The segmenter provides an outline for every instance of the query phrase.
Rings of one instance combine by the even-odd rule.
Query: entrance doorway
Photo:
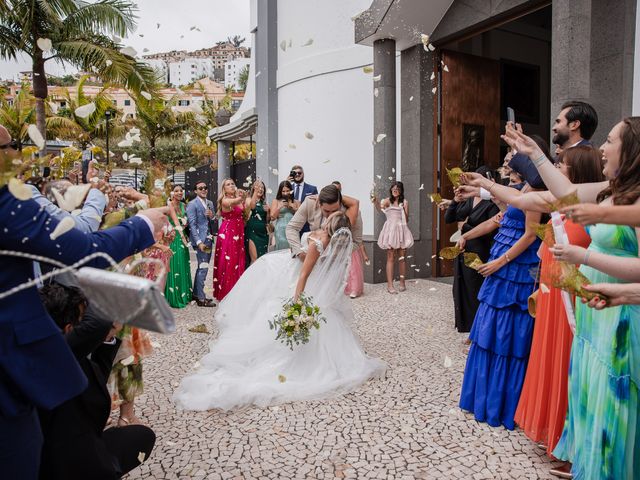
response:
[[[434,183],[443,198],[453,198],[453,187],[447,176],[447,169],[459,167],[466,171],[473,171],[484,164],[494,170],[502,164],[507,147],[499,138],[507,119],[506,108],[514,108],[516,122],[521,123],[526,133],[539,135],[549,141],[551,119],[550,107],[551,61],[551,5],[472,36],[439,45],[435,59],[437,98],[438,106],[434,109],[437,140],[434,144]],[[453,245],[449,239],[457,229],[457,224],[444,224],[444,213],[434,208],[434,223],[438,234],[433,236],[433,252],[439,252],[441,248]],[[453,262],[436,257],[432,263],[432,276],[448,276],[453,274]]]

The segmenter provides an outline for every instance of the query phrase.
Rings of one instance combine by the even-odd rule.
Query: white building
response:
[[[249,68],[250,62],[250,58],[237,58],[227,62],[225,65],[225,87],[228,88],[230,87],[238,91],[241,87],[239,83],[239,79],[242,72],[247,68]]]
[[[188,84],[205,77],[213,77],[214,71],[214,66],[213,61],[209,58],[201,58],[187,57],[186,59],[179,61],[169,63],[169,83],[175,86],[179,86]]]
[[[146,58],[142,60],[144,64],[148,65],[157,72],[161,81],[167,83],[169,82],[169,67],[167,61],[160,59],[146,59]]]

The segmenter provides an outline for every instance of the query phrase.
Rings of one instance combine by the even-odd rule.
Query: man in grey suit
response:
[[[208,267],[211,257],[213,241],[213,237],[211,229],[211,222],[215,216],[214,212],[215,208],[212,201],[207,198],[208,188],[204,181],[198,181],[195,186],[196,197],[187,206],[187,213],[190,241],[196,252],[197,268],[194,280],[193,291],[193,295],[198,306],[209,307],[215,306],[213,299],[207,299],[204,290],[204,283],[207,277]]]
[[[286,227],[286,236],[291,249],[292,255],[299,258],[304,262],[305,254],[301,249],[300,232],[305,224],[309,224],[311,231],[320,229],[325,219],[335,212],[341,210],[345,210],[344,202],[358,202],[356,199],[342,195],[340,191],[335,185],[331,184],[322,188],[321,192],[316,196],[311,196],[306,198]],[[352,227],[352,237],[354,244],[359,244],[362,240],[362,233],[363,229],[360,211],[358,215],[356,222]]]

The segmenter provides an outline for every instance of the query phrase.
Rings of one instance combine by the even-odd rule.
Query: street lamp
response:
[[[106,124],[106,159],[107,169],[109,166],[110,157],[109,150],[109,121],[111,117],[111,110],[106,110],[105,112]]]

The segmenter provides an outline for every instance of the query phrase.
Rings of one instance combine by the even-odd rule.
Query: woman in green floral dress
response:
[[[265,198],[266,189],[264,183],[258,179],[253,184],[251,188],[250,193],[245,202],[245,212],[250,211],[249,216],[245,224],[245,244],[246,260],[245,262],[247,267],[261,256],[267,253],[269,237],[267,227],[269,220],[269,207],[266,205]]]
[[[192,287],[188,244],[185,238],[184,229],[187,225],[187,218],[185,206],[183,202],[184,192],[182,186],[176,185],[172,191],[172,195],[171,204],[176,213],[179,225],[174,225],[174,221],[169,217],[169,221],[175,229],[177,234],[170,245],[173,254],[170,260],[165,289],[165,297],[170,306],[174,308],[183,308],[192,300]]]

